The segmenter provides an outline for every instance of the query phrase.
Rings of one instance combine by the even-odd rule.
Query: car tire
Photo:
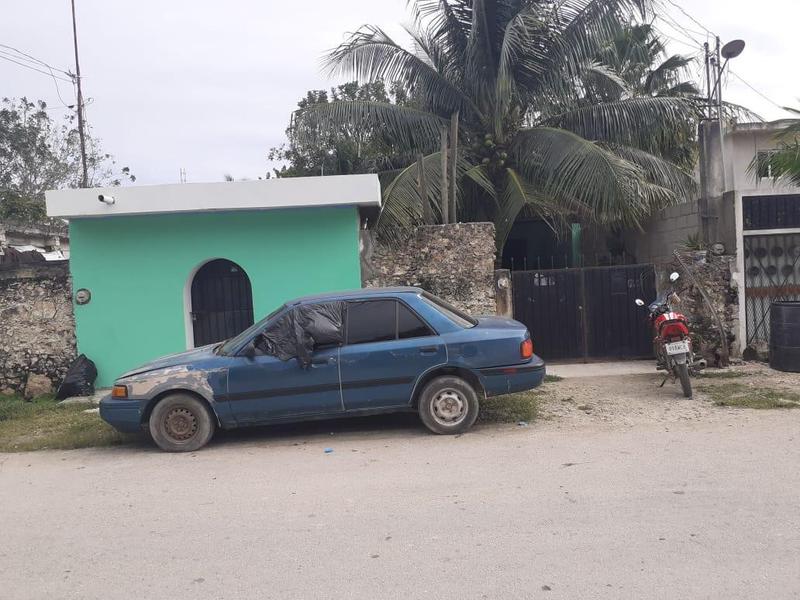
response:
[[[425,385],[419,397],[418,408],[421,420],[426,427],[431,431],[438,434],[459,434],[469,429],[475,422],[478,416],[479,408],[478,396],[475,389],[462,378],[455,376],[442,376],[434,379]]]
[[[188,452],[197,450],[207,444],[214,434],[215,428],[215,421],[210,411],[204,402],[189,394],[176,393],[167,396],[160,400],[152,410],[149,420],[149,431],[152,438],[159,448],[168,452]]]

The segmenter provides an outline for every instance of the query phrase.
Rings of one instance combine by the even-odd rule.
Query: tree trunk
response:
[[[457,213],[457,196],[456,192],[457,188],[457,166],[459,111],[457,111],[451,116],[450,129],[450,154],[449,158],[450,162],[449,199],[449,212],[450,222],[454,223],[458,222]]]
[[[441,128],[441,181],[440,200],[442,223],[446,224],[450,222],[449,217],[449,205],[448,194],[449,190],[448,179],[448,133],[446,128]]]
[[[423,220],[425,224],[432,224],[434,221],[430,201],[428,197],[427,181],[425,175],[423,154],[419,153],[417,156],[417,173],[418,191],[422,204],[422,210]]]

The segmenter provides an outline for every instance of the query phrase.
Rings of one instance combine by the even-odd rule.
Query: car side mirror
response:
[[[256,352],[255,341],[251,340],[242,350],[242,355],[248,359],[248,360],[252,360],[256,356]]]
[[[635,298],[635,304],[640,307],[645,305],[644,301],[641,299],[637,298],[636,300]]]
[[[675,272],[672,272],[669,278],[672,283],[676,282],[679,278],[680,277],[679,273]]]

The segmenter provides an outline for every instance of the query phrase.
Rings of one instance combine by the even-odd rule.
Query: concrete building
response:
[[[645,223],[643,233],[633,231],[625,233],[625,245],[639,263],[666,263],[671,261],[673,250],[684,245],[691,239],[708,239],[710,244],[719,243],[719,250],[735,256],[733,275],[739,297],[739,332],[735,350],[742,352],[747,346],[764,350],[769,340],[769,305],[775,299],[800,299],[800,188],[775,181],[768,172],[755,172],[750,166],[759,154],[774,151],[778,144],[777,137],[791,121],[777,121],[768,123],[732,123],[725,131],[720,145],[719,131],[711,128],[707,136],[711,176],[706,183],[708,191],[708,204],[705,208],[701,200],[669,208],[659,212]]]
[[[71,245],[70,263],[78,350],[97,363],[99,386],[110,385],[119,374],[151,359],[232,337],[294,296],[361,287],[359,252],[359,206],[380,206],[380,186],[376,175],[357,175],[236,182],[60,190],[46,193],[48,216],[68,219]]]
[[[14,262],[20,258],[20,254],[35,253],[41,261],[62,261],[69,258],[69,241],[66,223],[61,223],[57,221],[49,224],[29,224],[13,222],[0,222],[0,264]]]

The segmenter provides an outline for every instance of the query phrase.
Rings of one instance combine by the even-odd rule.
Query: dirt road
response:
[[[800,412],[702,408],[701,418],[688,418],[701,401],[652,394],[648,401],[661,407],[661,419],[637,418],[618,424],[609,417],[622,412],[599,400],[593,409],[545,409],[545,418],[529,426],[483,426],[461,437],[438,437],[425,433],[413,418],[396,421],[370,419],[228,435],[196,455],[167,455],[146,446],[96,450],[0,455],[0,599],[353,598],[545,598],[800,598]]]

